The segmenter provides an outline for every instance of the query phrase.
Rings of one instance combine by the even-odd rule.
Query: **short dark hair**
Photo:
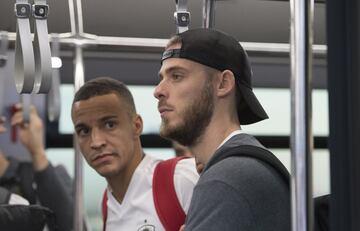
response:
[[[118,80],[108,77],[98,77],[86,82],[75,94],[72,104],[72,106],[77,102],[82,100],[86,100],[96,96],[100,96],[109,94],[113,93],[115,94],[125,101],[129,108],[129,116],[136,114],[136,110],[133,97],[131,93],[127,87],[124,83]]]
[[[173,35],[169,40],[165,47],[165,51],[166,50],[171,46],[178,44],[181,44],[182,42],[182,38],[178,35]]]

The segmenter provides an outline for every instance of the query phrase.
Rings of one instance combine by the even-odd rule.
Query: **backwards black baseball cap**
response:
[[[181,58],[188,59],[221,71],[228,70],[232,71],[236,79],[238,94],[238,107],[237,112],[240,123],[244,125],[255,123],[268,118],[268,116],[253,92],[251,79],[252,73],[248,57],[245,51],[236,39],[231,36],[217,30],[201,28],[202,29],[192,29],[179,34],[178,35],[181,39],[181,49],[169,49],[164,52],[162,57],[162,61],[169,58]]]

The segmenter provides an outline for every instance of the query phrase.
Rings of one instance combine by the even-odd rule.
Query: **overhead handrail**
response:
[[[59,69],[57,68],[52,68],[52,76],[51,81],[52,81],[50,90],[48,94],[47,95],[47,100],[48,118],[51,122],[60,120],[59,119],[61,110],[60,87],[60,82],[61,84]],[[59,57],[60,46],[59,43],[59,38],[55,35],[53,35],[53,37],[51,47],[51,52],[53,57]]]
[[[47,19],[49,12],[49,7],[47,4],[47,0],[34,0],[34,4],[32,6],[32,14],[34,21],[34,40],[35,74],[34,93],[48,93],[50,89],[52,83],[51,78],[52,74],[51,61],[51,54],[49,42],[49,38],[47,24]]]
[[[35,67],[34,54],[30,26],[31,8],[31,4],[26,0],[16,0],[15,7],[15,14],[17,18],[16,32],[15,55],[15,67],[14,76],[16,88],[17,92],[21,94],[24,93],[30,93],[33,91],[35,78]]]
[[[188,30],[189,29],[190,19],[190,13],[187,9],[187,0],[175,0],[176,4],[176,12],[174,12],[174,17],[177,28],[177,33],[181,33]]]
[[[71,33],[61,33],[58,34],[60,45],[75,45],[80,43],[87,46],[96,46],[100,45],[109,46],[118,46],[138,48],[146,47],[147,48],[155,48],[161,50],[164,48],[168,41],[168,39],[150,38],[128,37],[102,36],[93,35],[93,34],[84,33],[85,37],[77,38],[72,37]],[[240,42],[246,51],[250,52],[273,53],[285,54],[290,52],[290,44],[286,43],[272,43],[250,42]],[[313,53],[316,55],[326,55],[327,51],[327,45],[315,44],[313,46]],[[15,41],[16,37],[16,33],[10,32],[8,34],[10,42]],[[52,40],[51,34],[49,34],[50,40]]]

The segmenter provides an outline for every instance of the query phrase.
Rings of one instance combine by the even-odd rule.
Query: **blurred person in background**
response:
[[[31,105],[30,112],[30,119],[29,123],[25,123],[23,119],[22,108],[20,104],[16,104],[16,111],[9,120],[10,124],[18,127],[18,136],[22,144],[28,151],[31,157],[31,163],[27,162],[22,162],[12,157],[10,153],[0,152],[0,186],[10,191],[11,193],[20,195],[27,200],[30,204],[34,204],[38,203],[54,212],[57,226],[62,231],[68,231],[72,230],[73,224],[73,207],[72,181],[65,168],[61,165],[54,167],[47,158],[45,150],[44,137],[44,126],[42,121],[37,112],[36,108]],[[0,122],[0,133],[5,132],[5,117],[2,116]]]

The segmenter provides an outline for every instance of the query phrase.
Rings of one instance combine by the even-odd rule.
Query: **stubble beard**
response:
[[[160,130],[160,135],[165,138],[176,141],[185,146],[194,146],[199,140],[205,131],[211,120],[214,111],[213,92],[211,81],[207,81],[204,87],[200,96],[196,99],[181,112],[180,111],[179,115],[182,119],[181,123],[171,127],[169,124],[169,120],[165,118],[162,119]]]

